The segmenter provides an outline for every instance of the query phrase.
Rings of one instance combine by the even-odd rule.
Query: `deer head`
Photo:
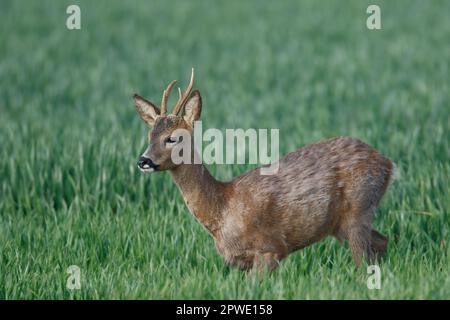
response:
[[[190,82],[184,94],[178,87],[179,98],[171,114],[167,114],[167,100],[171,90],[177,81],[173,80],[164,91],[160,108],[153,103],[136,94],[133,97],[138,113],[145,123],[151,127],[148,135],[149,145],[138,161],[138,166],[141,171],[146,172],[160,171],[173,169],[179,165],[174,163],[171,156],[173,147],[182,141],[182,137],[177,129],[186,129],[192,136],[194,122],[200,118],[201,110],[201,98],[200,93],[197,89],[191,93],[194,80],[194,70],[192,67]],[[181,110],[181,115],[177,115]]]

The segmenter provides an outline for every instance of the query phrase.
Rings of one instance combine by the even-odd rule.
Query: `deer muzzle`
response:
[[[156,170],[158,166],[156,164],[155,165],[151,159],[143,156],[141,156],[138,162],[138,168],[143,172],[152,172]]]

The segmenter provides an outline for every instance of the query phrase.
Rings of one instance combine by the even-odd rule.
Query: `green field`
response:
[[[68,1],[0,1],[0,299],[189,299],[193,298],[258,299],[450,299],[450,75],[450,1],[375,1],[381,6],[382,30],[371,31],[366,28],[366,8],[372,1]],[[158,103],[168,82],[177,77],[185,86],[192,66],[196,67],[196,87],[203,93],[203,128],[279,128],[281,155],[324,138],[348,134],[366,141],[395,162],[399,173],[377,212],[375,227],[391,239],[385,259],[380,263],[382,284],[381,290],[368,290],[366,267],[356,271],[348,249],[330,238],[289,256],[274,273],[263,279],[226,266],[214,247],[213,240],[189,212],[168,172],[144,176],[136,168],[137,159],[146,147],[146,126],[138,117],[131,97],[136,91]],[[249,169],[251,165],[209,165],[210,169],[218,179],[226,180]],[[82,30],[66,30],[67,6],[75,3],[81,6]],[[72,264],[81,268],[81,290],[68,290],[66,269]]]

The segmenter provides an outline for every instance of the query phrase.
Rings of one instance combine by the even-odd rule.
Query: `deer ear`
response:
[[[136,108],[140,116],[148,125],[153,126],[157,117],[159,116],[160,112],[159,108],[157,108],[154,104],[140,96],[136,94],[135,93],[133,97],[136,107]]]
[[[191,95],[187,101],[183,109],[183,118],[189,125],[193,127],[194,121],[198,120],[200,118],[202,106],[201,96],[199,90],[194,90]]]

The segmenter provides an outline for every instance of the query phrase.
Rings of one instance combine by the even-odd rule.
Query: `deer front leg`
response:
[[[275,270],[278,266],[281,260],[287,256],[288,252],[286,245],[283,241],[277,241],[275,245],[270,246],[269,252],[266,245],[265,250],[258,251],[254,254],[253,265],[253,269],[259,272],[264,272],[268,271],[271,272]]]
[[[276,234],[262,234],[257,243],[256,248],[258,248],[254,254],[253,263],[253,269],[259,272],[274,271],[278,266],[281,260],[288,255],[288,249],[286,244],[283,239]]]
[[[254,257],[253,266],[253,270],[257,271],[259,273],[271,272],[275,270],[278,266],[281,259],[278,256],[278,254],[270,252],[265,252],[267,253],[256,253]]]

